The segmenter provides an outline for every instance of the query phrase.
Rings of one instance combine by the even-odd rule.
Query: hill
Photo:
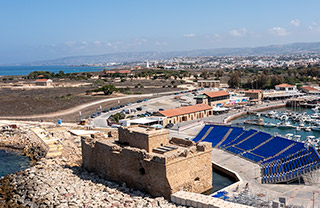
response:
[[[275,55],[282,55],[305,54],[320,54],[320,42],[312,42],[310,43],[296,43],[281,45],[274,45],[257,47],[249,48],[251,47],[241,48],[225,48],[209,49],[205,49],[186,51],[157,52],[153,51],[147,52],[135,52],[113,53],[100,55],[82,56],[67,57],[50,60],[26,63],[20,65],[76,65],[89,64],[108,63],[113,62],[120,63],[142,61],[149,60],[153,60],[166,59],[176,57],[186,57],[209,56],[252,56]]]

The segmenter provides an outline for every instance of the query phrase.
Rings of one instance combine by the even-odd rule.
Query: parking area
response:
[[[134,103],[126,103],[122,104],[119,102],[117,106],[111,107],[107,109],[98,109],[97,112],[92,114],[88,119],[90,125],[97,127],[108,127],[107,119],[111,116],[115,114],[120,113],[124,114],[126,118],[135,118],[148,117],[159,111],[164,110],[181,107],[183,106],[194,105],[196,102],[194,96],[200,92],[195,90],[193,91],[186,91],[174,92],[173,94],[151,99],[145,98],[147,99],[140,99]]]

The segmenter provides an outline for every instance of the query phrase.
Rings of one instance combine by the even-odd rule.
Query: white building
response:
[[[295,86],[288,84],[285,83],[277,85],[275,87],[276,92],[277,91],[287,91],[285,92],[292,91],[297,91],[297,90],[296,86]]]

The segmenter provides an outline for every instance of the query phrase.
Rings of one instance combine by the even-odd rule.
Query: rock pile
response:
[[[40,159],[35,166],[30,168],[5,177],[1,182],[2,186],[0,191],[5,199],[7,204],[14,206],[39,207],[177,207],[176,205],[169,202],[162,197],[154,198],[149,195],[139,191],[129,188],[124,184],[120,185],[100,178],[97,174],[90,173],[78,166],[71,167],[67,165],[66,160],[62,159]]]

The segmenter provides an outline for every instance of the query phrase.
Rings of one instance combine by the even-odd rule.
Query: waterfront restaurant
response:
[[[302,88],[301,86],[301,91],[302,91],[308,95],[320,95],[320,90],[310,86],[303,86]]]
[[[263,92],[260,90],[249,90],[245,91],[245,97],[249,97],[251,101],[252,100],[261,101],[263,98]]]
[[[288,84],[284,83],[282,84],[276,85],[275,88],[276,91],[297,91],[297,90],[296,86],[295,86]]]
[[[230,94],[228,92],[224,91],[216,91],[212,92],[204,93],[208,98],[208,104],[211,106],[217,106],[215,107],[226,105],[229,101],[230,103]]]

